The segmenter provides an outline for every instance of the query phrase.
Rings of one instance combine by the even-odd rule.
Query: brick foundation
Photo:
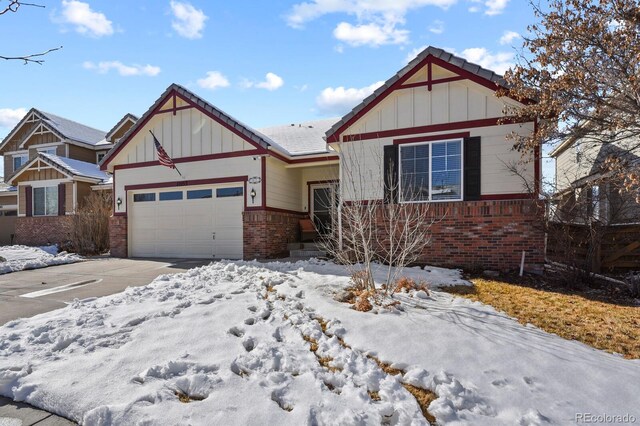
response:
[[[109,228],[110,250],[111,256],[115,257],[124,258],[128,257],[127,222],[127,216],[111,216],[109,220]]]
[[[16,244],[34,246],[54,244],[60,244],[68,242],[70,238],[70,232],[73,218],[70,216],[43,216],[41,217],[17,217],[15,225],[15,240]]]
[[[296,242],[300,240],[299,229],[299,220],[307,215],[300,214],[262,210],[260,211],[249,211],[243,212],[243,242],[244,260],[282,257],[288,256],[288,243]]]
[[[522,251],[526,252],[525,266],[528,271],[541,272],[544,261],[544,233],[542,227],[542,211],[533,200],[507,200],[503,201],[483,201],[436,203],[415,205],[425,210],[424,214],[435,222],[425,232],[425,237],[431,238],[430,244],[420,256],[420,262],[436,266],[457,267],[474,270],[481,269],[492,269],[504,271],[518,269],[521,261]],[[385,234],[382,225],[378,225],[378,234]],[[385,239],[385,235],[379,235],[381,240]]]

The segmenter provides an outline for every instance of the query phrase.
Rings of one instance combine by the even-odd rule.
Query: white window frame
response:
[[[36,186],[32,187],[32,216],[37,217],[45,217],[58,216],[59,212],[59,189],[58,185],[46,185],[41,186]],[[36,203],[35,190],[37,189],[41,189],[44,188],[45,195],[44,202],[45,203],[44,210],[44,214],[36,214],[35,201]],[[46,210],[47,202],[47,193],[49,192],[46,190],[51,188],[55,188],[55,194],[56,206],[54,214],[47,214]]]
[[[400,203],[428,203],[455,202],[464,201],[464,138],[457,138],[455,139],[448,139],[411,143],[399,144],[398,155],[398,197]],[[460,172],[461,177],[460,182],[460,198],[452,199],[433,199],[433,166],[432,145],[436,143],[447,143],[450,142],[460,142],[461,167]],[[403,200],[402,179],[402,157],[401,152],[403,147],[418,146],[429,145],[429,200]]]
[[[96,164],[97,164],[106,156],[107,152],[108,151],[102,151],[100,152],[96,152]]]
[[[57,155],[57,146],[49,146],[47,147],[43,147],[37,148],[37,150],[40,154],[40,152],[46,153],[52,155]],[[53,153],[52,153],[48,151],[53,151]]]
[[[28,151],[24,153],[14,154],[12,156],[12,164],[13,170],[14,172],[29,162],[29,156]],[[25,158],[24,162],[21,163],[20,167],[16,168],[15,165],[15,158]]]

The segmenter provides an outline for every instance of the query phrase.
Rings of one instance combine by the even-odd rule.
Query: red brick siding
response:
[[[115,257],[126,258],[128,255],[127,220],[127,216],[111,216],[109,220],[109,227],[110,249],[111,256]]]
[[[268,211],[259,210],[261,211],[247,211],[243,213],[243,243],[244,259],[268,258],[283,257],[288,256],[288,243],[299,241],[299,220],[307,215],[300,214]]]
[[[17,244],[29,245],[33,246],[37,245],[58,244],[69,241],[69,236],[73,218],[70,216],[45,216],[41,217],[21,217],[17,218],[15,226],[15,239]]]
[[[532,200],[508,200],[506,201],[478,201],[417,204],[433,223],[425,232],[425,238],[431,238],[430,245],[421,253],[420,262],[436,266],[505,270],[518,269],[521,261],[522,251],[526,251],[525,270],[541,271],[544,261],[544,232],[542,226],[542,209]],[[383,225],[377,224],[379,241],[385,241]]]

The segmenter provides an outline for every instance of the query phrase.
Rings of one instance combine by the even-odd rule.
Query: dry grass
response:
[[[175,395],[177,396],[179,401],[183,403],[188,403],[194,401],[201,401],[205,399],[204,397],[192,395],[188,395],[184,393],[178,391],[174,391]]]
[[[409,278],[403,276],[396,280],[394,289],[392,293],[399,293],[404,291],[409,292],[413,290],[420,290],[424,291],[429,295],[428,284],[426,281],[421,281],[417,283],[413,279]]]
[[[523,324],[530,323],[548,332],[556,334],[564,338],[580,341],[598,349],[618,353],[629,359],[640,359],[640,308],[590,299],[578,293],[568,293],[543,290],[505,282],[482,279],[473,279],[474,288],[462,286],[452,287],[443,290],[463,297],[490,305],[516,319]]]

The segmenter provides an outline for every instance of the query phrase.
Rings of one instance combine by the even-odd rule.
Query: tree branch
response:
[[[44,59],[33,59],[38,58],[46,55],[51,52],[59,50],[63,48],[63,46],[59,46],[61,47],[51,48],[44,52],[29,55],[13,57],[9,57],[0,55],[0,59],[5,60],[17,60],[24,61],[25,65],[29,63],[36,63],[40,65],[44,62]]]
[[[13,12],[13,13],[17,12],[20,6],[29,6],[36,7],[45,8],[46,6],[38,4],[29,3],[25,3],[19,0],[9,0],[9,5],[7,6],[2,10],[0,10],[0,15],[2,15],[9,12]]]

